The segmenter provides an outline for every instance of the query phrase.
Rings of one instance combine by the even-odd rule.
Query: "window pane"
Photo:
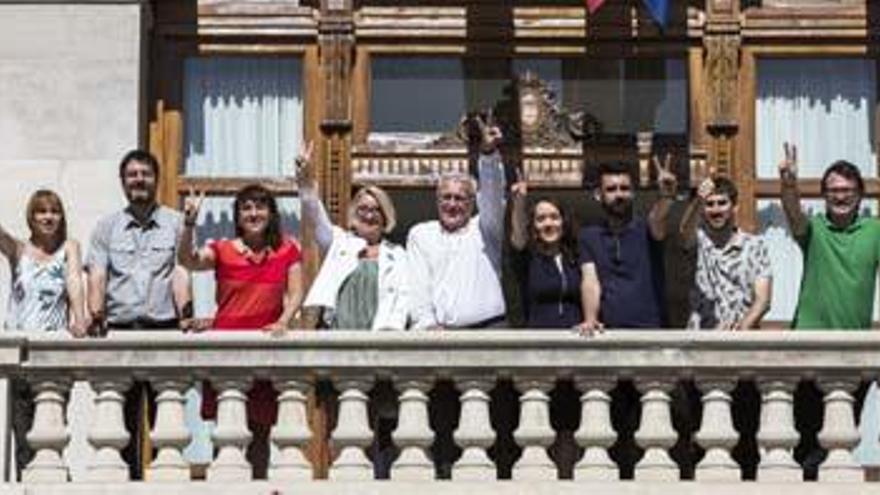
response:
[[[791,236],[780,201],[776,200],[759,200],[758,207],[759,232],[763,235],[769,250],[773,274],[772,306],[765,319],[789,321],[793,318],[797,303],[802,274],[803,258],[800,248]],[[802,205],[808,215],[824,213],[824,200],[803,200]],[[879,204],[875,201],[862,201],[863,214],[876,216]],[[875,303],[874,314],[875,321],[880,315],[880,308]]]
[[[372,60],[371,110],[371,131],[384,133],[391,132],[425,132],[440,133],[452,130],[466,110],[463,65],[458,57],[377,57]]]
[[[778,177],[777,166],[783,155],[783,143],[787,141],[798,145],[801,177],[820,177],[827,166],[836,160],[845,159],[857,165],[865,177],[877,177],[875,138],[876,68],[874,59],[763,59],[758,61],[758,84],[756,106],[757,170],[758,178],[774,178]]]
[[[196,232],[196,244],[201,247],[214,240],[235,238],[235,229],[233,221],[233,197],[210,197],[205,199],[201,209]],[[213,317],[216,308],[215,293],[215,280],[213,272],[193,272],[193,283],[194,309],[197,317]],[[298,198],[283,197],[277,199],[280,212],[282,229],[285,234],[295,238],[299,238],[300,226],[300,204]]]
[[[284,173],[286,164],[294,157],[302,138],[302,86],[301,63],[298,59],[224,57],[210,58],[188,58],[185,64],[185,156],[184,173],[188,175],[209,176],[276,176]]]
[[[451,131],[465,112],[488,107],[504,97],[503,89],[509,82],[511,73],[521,75],[531,71],[547,82],[556,93],[558,102],[570,111],[587,110],[600,120],[607,134],[632,134],[644,130],[667,134],[683,134],[688,131],[687,66],[683,58],[653,59],[521,58],[508,62],[502,59],[466,60],[454,57],[375,57],[372,62],[371,131],[375,133],[439,133]]]

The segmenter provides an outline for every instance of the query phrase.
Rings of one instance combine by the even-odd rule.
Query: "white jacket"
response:
[[[407,257],[404,248],[383,240],[379,247],[378,266],[378,307],[370,330],[401,330],[406,328],[409,306],[409,286],[407,270]],[[365,240],[338,227],[333,226],[333,238],[318,274],[304,302],[303,306],[320,306],[325,308],[334,309],[340,288],[345,281],[358,266],[360,253],[367,245]]]

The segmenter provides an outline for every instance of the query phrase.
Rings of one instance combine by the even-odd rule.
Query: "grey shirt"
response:
[[[109,215],[99,222],[92,236],[87,261],[87,269],[103,269],[107,275],[106,306],[106,319],[109,325],[118,324],[127,324],[140,319],[155,321],[174,320],[177,316],[173,300],[172,277],[176,263],[176,249],[182,217],[177,211],[159,205],[152,213],[146,225],[142,227],[127,209]]]

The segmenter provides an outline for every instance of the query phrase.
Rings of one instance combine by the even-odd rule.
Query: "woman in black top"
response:
[[[527,198],[527,183],[521,179],[510,188],[513,205],[511,217],[510,240],[517,255],[520,274],[522,278],[524,303],[528,328],[572,328],[582,323],[582,315],[580,294],[581,274],[578,264],[577,243],[570,216],[556,199],[546,197],[538,199],[529,208]]]

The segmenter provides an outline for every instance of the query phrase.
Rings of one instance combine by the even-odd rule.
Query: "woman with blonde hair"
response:
[[[32,332],[50,332],[64,329],[77,338],[86,335],[89,324],[84,305],[81,252],[79,242],[67,238],[67,226],[65,213],[60,197],[53,191],[42,189],[32,194],[27,204],[26,215],[30,236],[27,240],[17,239],[0,226],[0,251],[10,262],[12,274],[12,284],[5,329]]]
[[[407,328],[409,286],[406,269],[406,256],[403,248],[385,239],[396,225],[396,212],[392,201],[385,191],[375,186],[367,186],[358,190],[352,199],[348,211],[348,224],[346,229],[332,224],[318,195],[316,184],[310,172],[310,161],[313,147],[310,142],[304,154],[297,158],[297,173],[303,216],[314,223],[316,240],[324,259],[320,270],[303,305],[323,308],[323,322],[332,329],[383,330]]]

